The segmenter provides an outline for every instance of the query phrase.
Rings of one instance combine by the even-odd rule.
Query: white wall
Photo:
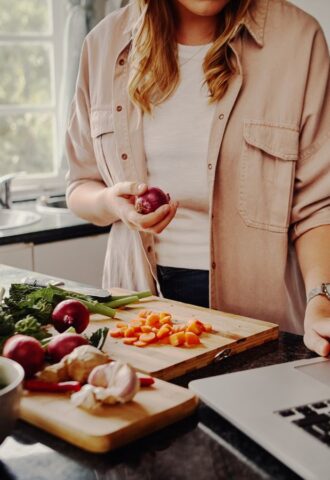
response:
[[[313,16],[318,20],[324,31],[327,38],[328,44],[330,49],[330,0],[289,0],[293,3],[307,12]]]

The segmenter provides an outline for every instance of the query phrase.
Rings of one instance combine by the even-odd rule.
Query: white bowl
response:
[[[16,362],[7,358],[0,356],[0,444],[12,430],[19,413],[19,405],[22,392],[22,382],[24,378],[24,369]]]

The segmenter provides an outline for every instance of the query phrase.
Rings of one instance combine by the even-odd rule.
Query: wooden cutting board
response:
[[[142,388],[137,394],[132,402],[122,405],[102,406],[97,413],[93,414],[75,406],[70,401],[69,395],[64,394],[37,393],[25,392],[21,401],[20,418],[54,435],[88,451],[99,453],[106,452],[135,440],[154,431],[162,428],[191,414],[197,406],[198,402],[193,393],[186,389],[157,379],[152,387]]]
[[[103,349],[111,358],[127,362],[140,371],[165,380],[172,379],[191,371],[205,366],[213,362],[216,357],[227,356],[237,353],[278,338],[279,330],[278,325],[250,318],[235,315],[164,299],[154,296],[118,311],[114,320],[96,315],[88,328],[89,333],[102,326],[107,326],[114,329],[117,321],[128,321],[138,316],[139,311],[146,309],[156,312],[166,311],[172,314],[174,320],[181,323],[193,318],[212,324],[215,331],[209,334],[204,333],[200,337],[202,344],[198,346],[189,348],[158,344],[151,344],[143,348],[123,344],[121,339],[116,339],[109,336]],[[112,289],[111,291],[115,296],[124,292],[119,289]]]

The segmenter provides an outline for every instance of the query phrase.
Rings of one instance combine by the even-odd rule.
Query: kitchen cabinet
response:
[[[4,264],[23,269],[33,270],[33,243],[19,243],[17,244],[5,245],[0,247],[0,264]]]
[[[34,245],[34,271],[48,275],[81,282],[101,288],[103,267],[106,249],[108,234],[103,234],[66,240]]]

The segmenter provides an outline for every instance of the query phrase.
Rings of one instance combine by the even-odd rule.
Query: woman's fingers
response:
[[[307,348],[315,352],[321,356],[328,356],[330,352],[330,344],[328,340],[324,338],[315,330],[315,326],[313,324],[313,328],[306,329],[304,337],[304,342]],[[329,336],[330,338],[330,333]]]
[[[147,189],[148,188],[146,184],[137,182],[130,182],[126,181],[128,182],[120,182],[114,185],[113,190],[114,188],[114,194],[118,196],[125,196],[139,195],[144,193]]]
[[[155,227],[167,217],[169,213],[172,209],[171,205],[167,204],[163,205],[153,212],[148,214],[140,214],[136,212],[134,206],[131,210],[129,216],[129,221],[139,228],[140,230],[149,231],[151,232],[154,227]]]
[[[173,219],[175,215],[177,210],[178,204],[177,202],[170,204],[170,208],[165,218],[155,225],[149,229],[150,232],[156,234],[160,234],[167,226],[172,220]]]

